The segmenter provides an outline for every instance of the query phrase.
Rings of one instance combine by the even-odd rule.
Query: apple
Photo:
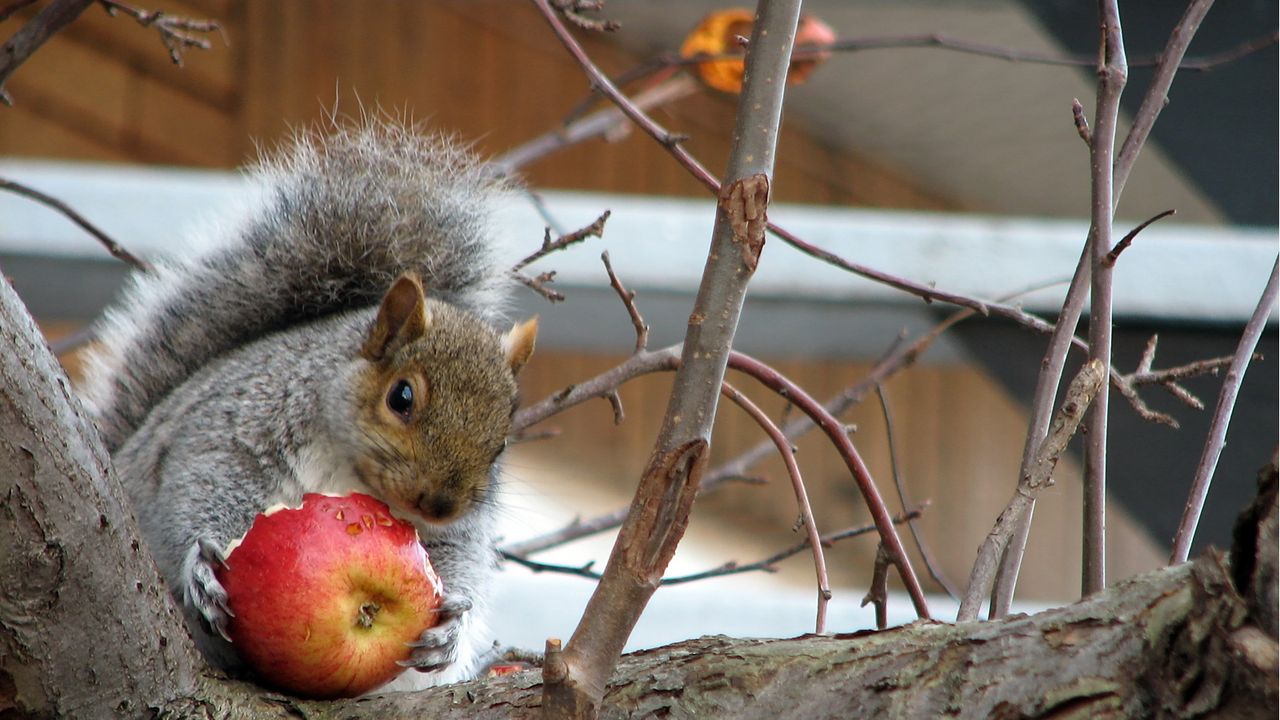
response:
[[[257,516],[246,536],[228,546],[225,566],[216,573],[225,590],[233,614],[228,633],[241,658],[264,682],[299,695],[321,698],[352,697],[377,688],[405,670],[396,663],[409,658],[408,644],[434,624],[442,587],[412,524],[393,516],[385,503],[362,493],[340,496],[306,493],[300,508],[275,507]]]

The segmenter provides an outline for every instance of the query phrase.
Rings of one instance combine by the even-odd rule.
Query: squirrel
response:
[[[248,171],[259,192],[248,212],[216,228],[211,247],[188,258],[157,262],[151,272],[138,272],[98,327],[99,346],[88,357],[85,394],[142,532],[199,648],[214,667],[236,675],[243,670],[226,635],[232,613],[215,571],[229,542],[245,534],[257,513],[275,504],[297,505],[305,492],[363,492],[379,498],[415,526],[443,585],[440,622],[412,645],[406,671],[382,690],[407,690],[472,678],[489,650],[483,621],[489,581],[497,569],[496,536],[498,464],[517,404],[517,375],[534,350],[537,318],[496,331],[511,281],[486,222],[506,188],[452,140],[393,123],[367,119],[349,126],[297,133],[290,147],[262,159]]]

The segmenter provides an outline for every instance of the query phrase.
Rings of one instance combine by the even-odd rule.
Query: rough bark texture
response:
[[[1273,467],[1260,478],[1260,495],[1238,525],[1231,571],[1217,554],[1126,581],[1077,605],[989,623],[919,623],[882,632],[769,641],[707,637],[623,658],[604,698],[602,717],[778,718],[913,717],[1275,717],[1277,702],[1276,582],[1276,474]],[[535,672],[401,695],[336,702],[302,702],[241,684],[207,679],[142,547],[95,433],[75,408],[68,386],[8,285],[0,282],[0,717],[171,717],[175,718],[332,717],[520,718],[540,715],[541,681]]]
[[[191,690],[202,667],[176,615],[155,565],[144,549],[97,433],[69,393],[69,384],[9,284],[0,277],[0,716],[138,716],[149,705]]]
[[[1228,569],[1217,554],[1126,581],[1082,603],[1036,615],[956,625],[924,621],[878,633],[759,640],[707,637],[624,657],[604,699],[601,717],[754,718],[942,717],[993,718],[1275,717],[1277,702],[1276,639],[1252,624],[1245,599],[1233,590]],[[342,718],[354,717],[511,718],[538,717],[542,683],[534,671],[504,678],[462,684],[412,696],[386,697],[336,703],[299,702],[277,697],[256,706],[279,717]],[[1267,562],[1274,573],[1274,543]]]

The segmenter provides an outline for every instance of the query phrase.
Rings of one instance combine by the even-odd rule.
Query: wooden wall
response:
[[[256,143],[271,144],[291,129],[316,122],[336,106],[343,113],[357,114],[361,105],[403,114],[474,141],[482,154],[498,154],[556,126],[586,94],[587,82],[529,3],[512,0],[438,0],[430,3],[395,0],[158,0],[147,5],[181,15],[219,19],[226,27],[210,51],[188,50],[184,68],[173,67],[154,31],[92,7],[18,70],[8,85],[17,105],[0,113],[0,155],[12,155],[227,167],[252,159]],[[940,209],[953,205],[916,187],[903,176],[807,137],[793,122],[782,135],[774,198],[807,202]],[[535,186],[663,195],[704,195],[705,191],[649,139],[634,133],[619,142],[586,144],[530,167],[529,178]],[[656,114],[671,130],[689,135],[689,148],[716,172],[725,166],[734,107],[732,99],[706,94]],[[607,71],[617,73],[638,64],[608,39],[583,35],[589,51]],[[3,24],[10,32],[30,11]]]

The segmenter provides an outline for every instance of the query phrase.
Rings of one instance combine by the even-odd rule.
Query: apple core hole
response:
[[[381,610],[381,606],[377,603],[372,601],[368,601],[360,605],[357,616],[357,624],[364,629],[368,629],[372,627],[376,616]]]

